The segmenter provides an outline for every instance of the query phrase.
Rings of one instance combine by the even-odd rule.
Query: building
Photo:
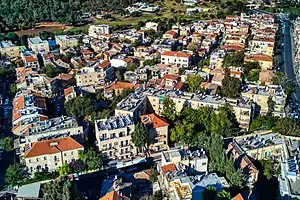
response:
[[[88,35],[91,37],[97,38],[102,34],[110,34],[110,27],[107,25],[104,24],[100,25],[91,25],[89,28]]]
[[[125,90],[134,90],[140,86],[137,84],[129,83],[127,82],[117,81],[115,82],[114,82],[110,85],[104,89],[104,95],[110,98],[114,96],[118,96],[123,94]]]
[[[78,39],[77,38],[65,35],[56,35],[55,38],[56,42],[60,47],[61,48],[63,49],[67,47],[72,47],[77,46],[78,42]]]
[[[170,98],[175,104],[175,109],[177,113],[180,113],[184,107],[190,107],[196,109],[207,106],[211,107],[215,109],[226,104],[231,105],[236,116],[237,120],[242,128],[248,129],[250,122],[252,118],[252,111],[253,107],[251,101],[235,99],[228,99],[216,96],[201,94],[190,93],[173,90],[157,89],[148,88],[143,90],[141,89],[132,93],[116,105],[115,115],[125,115],[127,114],[133,117],[135,121],[139,121],[139,116],[150,112],[146,111],[151,111],[156,113],[160,115],[163,110],[163,103],[166,98]]]
[[[13,101],[13,114],[12,118],[13,128],[12,130],[14,134],[19,134],[22,132],[17,130],[20,130],[18,129],[24,126],[33,122],[39,122],[48,119],[48,117],[44,115],[46,110],[47,110],[46,98],[37,93],[31,93],[27,94],[22,94],[18,96],[15,97]]]
[[[286,100],[287,96],[280,85],[271,85],[265,86],[251,85],[247,85],[249,86],[245,87],[241,94],[243,98],[247,98],[251,100],[257,104],[260,108],[260,113],[265,115],[268,111],[269,107],[269,103],[268,103],[271,99],[274,103],[274,109],[273,114],[276,116],[284,117],[285,115],[284,106],[285,108]]]
[[[156,152],[166,150],[168,150],[168,142],[169,138],[168,133],[168,127],[169,125],[166,120],[159,116],[154,113],[152,114],[143,115],[140,117],[141,121],[148,130],[149,136],[150,145],[149,148],[151,152]]]
[[[122,160],[131,158],[136,152],[136,147],[135,149],[133,142],[132,144],[131,136],[134,131],[134,127],[135,127],[133,119],[129,115],[123,116],[116,116],[106,119],[96,120],[95,125],[95,132],[99,150],[103,153],[104,156],[110,159],[118,159]]]
[[[76,91],[74,87],[75,86],[72,86],[64,89],[64,93],[65,101],[67,101],[76,97],[77,95]]]
[[[82,86],[97,85],[104,85],[105,83],[109,83],[113,81],[114,81],[114,67],[112,67],[110,62],[108,61],[100,61],[102,62],[97,62],[90,67],[84,67],[79,70],[75,77],[76,79],[77,86],[82,87]]]
[[[24,64],[26,68],[39,69],[40,69],[40,65],[38,61],[38,59],[36,55],[27,55],[29,56],[24,56]]]
[[[169,64],[174,65],[172,64],[178,65],[182,67],[188,67],[190,65],[192,56],[189,54],[184,52],[176,51],[166,51],[161,54],[161,64]]]
[[[2,56],[6,56],[10,58],[18,57],[20,54],[19,46],[18,46],[14,44],[10,41],[0,41],[0,55]]]
[[[31,148],[25,153],[24,157],[26,166],[31,173],[32,173],[44,170],[49,171],[54,171],[56,170],[65,163],[69,163],[74,160],[78,159],[78,150],[84,150],[83,146],[70,137],[61,138],[36,142],[35,142]]]
[[[145,26],[141,28],[143,29],[141,30],[154,30],[156,33],[158,30],[158,23],[152,22],[146,22]]]
[[[245,57],[245,62],[258,62],[261,68],[261,70],[270,70],[268,69],[272,70],[273,68],[273,60],[272,56],[261,54],[251,54]]]
[[[108,193],[104,196],[99,199],[100,200],[129,200],[131,199],[123,195],[118,193],[117,191],[113,190],[112,191]]]
[[[74,117],[61,116],[56,118],[49,119],[41,122],[32,123],[14,130],[14,134],[18,130],[20,136],[18,140],[21,154],[26,151],[26,149],[30,148],[31,144],[39,141],[71,136],[75,138],[79,141],[83,141],[83,126],[80,126],[77,121]]]
[[[29,48],[31,48],[33,52],[45,51],[49,52],[49,46],[48,41],[44,40],[43,40],[39,37],[35,37],[33,38],[28,38],[28,44]]]
[[[259,74],[259,78],[258,83],[261,84],[268,86],[269,85],[273,85],[273,81],[275,76],[275,73],[271,70],[264,70],[266,71],[261,71]]]
[[[173,150],[165,151],[161,152],[161,164],[163,172],[164,166],[171,165],[169,164],[174,164],[176,165],[180,163],[188,168],[188,172],[191,173],[196,173],[200,174],[205,173],[208,171],[208,158],[205,153],[203,149],[192,152],[193,151],[187,150],[187,151],[183,149],[180,150],[177,149]]]

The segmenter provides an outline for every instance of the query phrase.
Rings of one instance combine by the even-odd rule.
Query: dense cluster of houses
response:
[[[258,107],[262,116],[268,112],[268,101],[270,97],[275,102],[273,115],[285,117],[284,106],[287,97],[280,85],[274,85],[273,59],[276,28],[273,16],[264,14],[248,15],[243,13],[239,16],[227,16],[224,20],[196,21],[189,24],[177,24],[163,34],[161,38],[157,38],[150,44],[149,29],[157,33],[159,24],[154,22],[148,22],[139,30],[132,29],[111,31],[109,25],[91,25],[87,35],[74,36],[60,35],[55,36],[55,45],[39,37],[29,38],[27,48],[18,46],[9,41],[0,41],[0,55],[18,59],[22,64],[16,70],[18,92],[13,101],[12,132],[19,137],[16,143],[21,158],[30,172],[45,170],[55,171],[62,165],[78,158],[78,150],[84,150],[82,143],[85,128],[76,118],[67,116],[51,117],[48,111],[48,100],[62,98],[67,101],[80,95],[103,93],[106,98],[114,98],[128,89],[135,90],[117,104],[114,115],[109,118],[95,120],[96,144],[106,158],[121,161],[131,160],[137,156],[138,152],[132,141],[131,136],[135,129],[137,122],[141,122],[148,130],[150,140],[149,149],[152,155],[161,156],[161,161],[157,168],[159,175],[159,187],[167,190],[170,196],[180,200],[183,195],[187,199],[200,199],[204,188],[209,185],[214,185],[218,191],[229,186],[225,179],[214,173],[208,173],[208,159],[203,149],[193,152],[183,149],[169,150],[169,123],[161,116],[164,101],[168,96],[175,104],[175,110],[179,113],[186,105],[195,109],[205,106],[215,108],[227,104],[231,105],[241,128],[247,130]],[[223,65],[225,55],[235,52],[245,52],[244,62],[257,62],[260,67],[259,80],[255,82],[248,82],[242,89],[241,97],[237,99],[224,98],[217,94],[217,90],[222,88],[222,80],[226,77]],[[228,153],[232,153],[235,158],[241,157],[240,166],[247,175],[249,183],[257,181],[258,171],[252,162],[238,144],[240,140],[234,139],[228,148]],[[187,92],[187,78],[193,75],[201,76],[203,82],[199,85],[208,92],[196,93]],[[48,77],[42,69],[49,65],[66,71],[54,77]],[[230,66],[230,76],[243,79],[243,72],[240,67]],[[198,68],[197,58],[210,60],[208,64]],[[117,193],[111,192],[106,195],[124,197]],[[127,70],[131,64],[136,69]]]

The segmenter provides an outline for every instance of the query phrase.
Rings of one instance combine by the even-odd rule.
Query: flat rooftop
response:
[[[62,41],[64,41],[75,40],[73,41],[78,40],[74,37],[71,37],[67,35],[58,35],[55,37]]]
[[[134,125],[134,121],[132,117],[128,115],[124,116],[116,116],[106,119],[97,120],[96,123],[96,127],[98,131],[109,130],[113,130],[122,128],[126,127],[130,125]]]
[[[10,41],[0,41],[0,47],[3,48],[15,47],[17,45],[14,44]]]
[[[64,129],[75,127],[79,127],[78,126],[77,120],[73,117],[62,116],[60,117],[54,118],[34,124],[29,128],[29,135],[34,135],[43,133],[48,132]]]
[[[46,42],[44,41],[39,37],[33,37],[35,38],[31,38],[27,39],[31,42],[29,43],[36,44],[42,43]]]
[[[166,151],[162,152],[164,156],[168,163],[169,162],[172,160],[172,158],[176,158],[180,157],[182,161],[183,160],[187,160],[200,159],[202,158],[205,159],[208,157],[205,154],[205,152],[202,147],[200,150],[194,151],[179,149],[181,150],[174,150]]]
[[[254,135],[242,137],[239,137],[234,139],[244,151],[255,149],[257,149],[274,145],[282,144],[282,138],[278,134],[272,133],[268,133],[270,134],[258,135]]]
[[[252,86],[248,85],[250,86],[245,87],[242,92],[250,94],[255,94],[267,96],[285,96],[285,94],[281,86],[277,85],[263,86]]]

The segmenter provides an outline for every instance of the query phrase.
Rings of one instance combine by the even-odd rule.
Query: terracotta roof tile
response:
[[[70,93],[74,91],[74,88],[73,87],[69,87],[65,89],[64,90],[64,96],[68,96]]]
[[[250,54],[252,55],[248,55],[245,59],[245,61],[262,61],[269,62],[273,62],[273,60],[272,56],[265,55],[261,54]]]
[[[168,164],[161,167],[161,169],[164,175],[165,174],[168,172],[173,172],[177,170],[175,164],[171,163],[172,164]]]
[[[183,87],[185,83],[183,82],[178,82],[175,87],[174,89],[177,90],[181,90]]]
[[[37,57],[30,55],[32,56],[27,56],[26,55],[25,60],[28,64],[30,62],[34,62],[38,61]]]
[[[69,81],[74,78],[73,77],[73,76],[69,74],[63,74],[63,73],[59,75],[54,78],[61,80]]]
[[[163,78],[164,79],[178,80],[180,77],[179,75],[175,74],[165,74]]]
[[[165,119],[159,116],[154,113],[153,114],[149,114],[140,116],[141,120],[141,122],[145,125],[150,126],[154,128],[164,127],[169,125]]]
[[[180,57],[189,58],[191,55],[187,53],[179,51],[166,51],[161,54],[163,56],[167,56]]]
[[[129,198],[125,196],[121,195],[117,192],[114,190],[112,190],[112,191],[108,193],[104,196],[99,199],[100,200],[129,200]]]
[[[106,88],[104,89],[107,90],[122,89],[136,89],[136,88],[140,86],[138,85],[136,85],[132,83],[117,81],[118,82],[114,82],[113,84]]]
[[[232,198],[232,200],[244,200],[244,199],[240,193],[239,194]]]
[[[57,153],[72,150],[81,149],[84,147],[83,146],[70,137],[64,137],[66,138],[62,138],[50,140],[41,141],[34,143],[31,149],[25,153],[24,157],[27,158],[39,156],[44,155],[54,154]]]
[[[98,66],[104,69],[110,66],[112,64],[107,60],[104,61]]]

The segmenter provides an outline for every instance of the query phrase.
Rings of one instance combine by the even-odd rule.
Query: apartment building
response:
[[[161,117],[154,113],[150,114],[140,116],[141,120],[141,121],[148,130],[149,136],[150,145],[149,148],[151,152],[157,152],[165,150],[168,150],[168,142],[169,138],[168,133],[168,127],[169,125],[165,119]]]
[[[43,40],[39,37],[35,37],[33,38],[28,38],[28,44],[29,48],[31,48],[33,52],[45,51],[49,52],[49,46],[48,41],[44,40]]]
[[[39,141],[71,136],[75,138],[79,141],[82,141],[83,137],[83,127],[78,124],[77,120],[73,117],[62,116],[60,117],[54,118],[39,122],[32,123],[25,126],[21,129],[17,130],[21,132],[17,135],[20,135],[19,140],[19,145],[21,154],[26,151],[26,149],[30,148],[31,144]]]
[[[74,87],[75,86],[72,86],[64,89],[64,93],[65,101],[69,101],[71,99],[75,98],[77,95],[76,91]]]
[[[25,67],[28,68],[36,69],[40,69],[40,65],[38,61],[38,59],[36,55],[26,55],[28,56],[24,56],[24,57],[22,56],[24,62]]]
[[[189,54],[184,52],[176,51],[166,51],[161,54],[161,64],[169,64],[174,65],[172,64],[178,65],[182,67],[188,67],[190,65],[192,56]]]
[[[74,37],[65,35],[58,35],[56,36],[55,37],[56,43],[63,49],[67,47],[72,47],[77,46],[78,42],[78,39]]]
[[[95,132],[99,150],[103,153],[103,155],[109,159],[119,159],[121,160],[130,158],[136,154],[136,149],[131,139],[131,136],[134,131],[135,126],[133,118],[128,115],[121,116],[116,116],[106,119],[95,120]]]
[[[114,79],[114,67],[112,67],[109,61],[100,61],[102,62],[97,62],[93,65],[90,67],[85,67],[81,68],[79,72],[75,75],[77,86],[81,86],[98,85],[103,85],[106,83],[112,82]]]
[[[2,56],[6,56],[10,58],[18,57],[20,54],[19,46],[18,46],[14,44],[10,41],[0,41],[0,55]]]
[[[260,113],[263,115],[267,113],[268,111],[268,102],[270,97],[274,102],[275,104],[274,106],[274,110],[273,114],[276,116],[284,117],[285,115],[284,106],[285,108],[286,100],[287,96],[281,86],[279,85],[257,86],[259,85],[247,85],[249,86],[245,87],[241,94],[244,98],[250,99],[257,104],[260,108]]]
[[[147,88],[147,89],[136,91],[128,96],[119,103],[118,104],[115,110],[115,115],[121,115],[128,114],[138,121],[137,115],[138,116],[145,114],[150,110],[160,115],[163,110],[163,103],[166,98],[170,98],[175,104],[175,108],[176,112],[180,113],[184,107],[190,107],[196,109],[207,106],[211,107],[215,109],[226,104],[231,105],[241,128],[248,129],[252,116],[252,111],[253,107],[251,101],[240,99],[228,99],[210,95],[190,93],[173,90],[157,89]]]
[[[260,54],[251,54],[245,57],[245,62],[258,62],[261,68],[261,70],[269,70],[273,69],[273,57],[268,55]]]
[[[65,163],[70,163],[70,162],[79,158],[78,153],[79,150],[84,150],[83,146],[70,137],[61,138],[36,142],[35,142],[31,148],[25,153],[24,157],[26,166],[31,173],[47,170],[45,171],[55,171]]]
[[[106,34],[110,34],[110,27],[107,25],[103,24],[101,25],[91,25],[89,28],[88,34],[90,37],[97,38],[101,35],[104,34],[104,35]]]
[[[13,115],[12,117],[13,129],[12,131],[16,134],[20,133],[18,132],[20,131],[16,131],[17,129],[22,127],[33,122],[43,121],[49,118],[44,114],[47,109],[46,98],[37,93],[33,93],[29,92],[30,93],[24,93],[14,98],[13,103]]]
[[[249,43],[250,52],[253,53],[257,54],[261,54],[269,56],[273,56],[274,46],[275,42],[275,38],[271,37],[262,37],[264,38],[254,37]]]

